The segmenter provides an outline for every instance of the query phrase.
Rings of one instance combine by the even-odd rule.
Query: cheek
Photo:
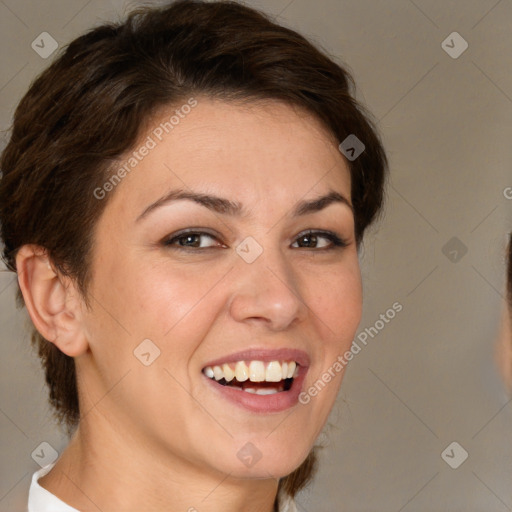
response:
[[[362,311],[362,286],[358,260],[351,257],[349,264],[334,269],[330,268],[324,272],[319,272],[307,279],[311,282],[308,287],[311,291],[312,300],[310,306],[316,316],[323,333],[324,341],[333,346],[333,350],[350,344],[361,319]]]
[[[188,378],[188,363],[203,340],[207,338],[217,315],[222,306],[222,302],[218,295],[222,290],[222,283],[218,281],[227,271],[212,271],[192,265],[184,265],[179,268],[169,264],[159,264],[133,273],[125,283],[125,299],[123,307],[123,315],[130,327],[130,340],[150,338],[161,351],[161,356],[157,362],[170,370],[181,375],[184,379]]]
[[[154,337],[162,340],[174,327],[186,322],[189,316],[194,314],[206,293],[213,288],[218,277],[193,266],[180,268],[167,264],[155,264],[151,262],[142,266],[139,261],[128,261],[121,264],[108,275],[103,276],[105,285],[103,291],[117,318],[123,319],[126,329],[138,337]]]
[[[308,417],[309,427],[307,433],[302,430],[296,433],[303,438],[307,435],[310,447],[321,432],[334,405],[344,377],[345,367],[338,361],[350,348],[362,316],[362,285],[357,257],[351,259],[349,264],[325,270],[325,273],[317,273],[316,278],[310,282],[311,299],[312,319],[316,327],[315,331],[319,339],[315,349],[316,359],[311,366],[299,399],[303,409],[299,409],[304,417]]]

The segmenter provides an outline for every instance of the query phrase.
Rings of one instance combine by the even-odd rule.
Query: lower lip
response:
[[[268,395],[259,395],[252,393],[246,392],[238,388],[218,384],[215,380],[210,378],[203,374],[203,376],[209,383],[213,390],[231,402],[252,412],[265,413],[281,412],[294,406],[298,403],[298,399],[307,370],[307,368],[299,367],[299,375],[293,381],[291,387],[288,391],[283,391]]]

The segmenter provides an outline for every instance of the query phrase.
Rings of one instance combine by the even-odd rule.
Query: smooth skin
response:
[[[81,512],[160,511],[241,512],[272,511],[279,478],[288,475],[303,462],[323,428],[337,396],[343,375],[342,371],[309,402],[278,413],[254,413],[217,395],[201,372],[208,361],[248,348],[295,348],[307,351],[312,361],[303,388],[307,389],[350,347],[362,315],[362,288],[351,201],[350,172],[336,141],[314,116],[275,100],[241,105],[197,96],[198,105],[115,187],[95,230],[90,292],[91,308],[86,307],[72,280],[59,276],[40,247],[24,246],[17,255],[19,280],[30,315],[37,329],[63,352],[75,358],[82,416],[77,432],[49,474],[39,480],[42,486]],[[247,214],[239,217],[212,211],[191,200],[179,200],[163,204],[137,221],[143,210],[176,187],[219,196],[242,204]],[[298,201],[315,199],[331,191],[339,192],[349,203],[334,202],[319,211],[292,218],[292,210]],[[160,356],[147,367],[134,356],[134,350],[147,338],[160,349]],[[249,265],[235,249],[249,235],[263,248],[263,253]],[[249,441],[263,454],[257,463],[247,468],[236,454]],[[158,111],[141,136],[141,144],[177,107]],[[330,230],[348,242],[340,248],[322,235],[308,239],[302,233],[308,230]],[[178,231],[188,228],[209,233],[164,245]]]
[[[500,327],[498,337],[498,341],[495,347],[495,359],[506,387],[508,393],[512,395],[512,311],[512,304],[508,303],[502,307]]]

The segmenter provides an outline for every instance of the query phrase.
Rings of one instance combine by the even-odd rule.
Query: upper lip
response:
[[[276,361],[294,361],[304,367],[308,367],[310,363],[310,358],[308,354],[302,350],[289,348],[274,349],[256,348],[242,351],[223,356],[211,361],[204,365],[204,367],[217,365],[219,366],[225,363],[231,363],[239,361],[250,361],[257,360],[265,362]]]

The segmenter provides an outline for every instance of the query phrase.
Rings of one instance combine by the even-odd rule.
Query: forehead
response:
[[[118,167],[129,169],[117,185],[110,208],[121,208],[128,217],[136,215],[136,211],[167,191],[176,187],[235,198],[243,203],[289,203],[308,194],[315,195],[329,189],[337,189],[350,199],[350,172],[333,136],[313,115],[301,109],[276,101],[261,101],[248,103],[228,102],[197,96],[194,107],[181,109],[179,105],[159,110],[148,122],[136,146],[121,158]],[[182,105],[193,104],[185,99]],[[134,166],[130,169],[129,159]]]

